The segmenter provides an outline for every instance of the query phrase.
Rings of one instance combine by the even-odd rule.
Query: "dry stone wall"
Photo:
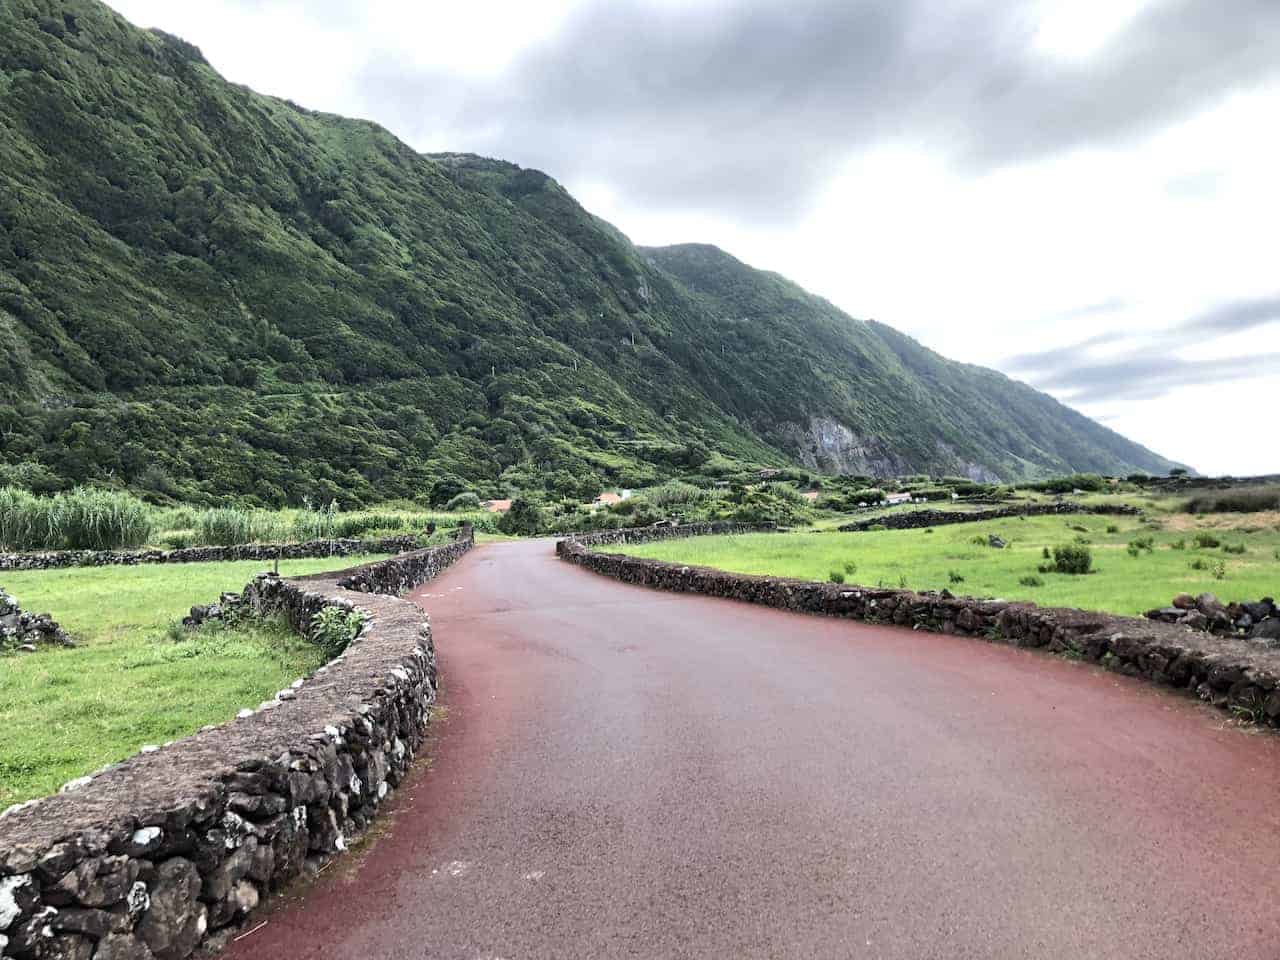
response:
[[[916,529],[953,524],[990,521],[1025,516],[1085,514],[1120,516],[1135,516],[1142,513],[1137,507],[1121,504],[1086,505],[1065,501],[1048,504],[1036,504],[975,511],[946,511],[930,509],[917,510],[871,518],[842,525],[837,529],[841,532],[864,532],[874,528],[895,529]]]
[[[300,630],[326,605],[359,610],[367,616],[362,632],[337,659],[233,721],[140,754],[67,786],[58,795],[14,807],[0,815],[0,955],[17,960],[72,958],[79,960],[177,960],[223,944],[266,896],[341,852],[363,831],[404,776],[422,741],[436,690],[435,655],[427,616],[414,604],[393,595],[434,577],[473,545],[468,530],[457,542],[358,568],[296,580],[262,576],[249,585],[242,596],[257,612],[279,612]]]
[[[621,581],[663,590],[726,598],[799,612],[984,639],[1047,651],[1100,664],[1119,673],[1185,690],[1212,704],[1258,722],[1280,725],[1280,653],[1242,640],[1219,637],[1178,626],[1076,609],[1039,607],[1035,604],[952,596],[948,591],[921,593],[897,589],[875,589],[791,579],[736,574],[712,569],[593,551],[585,540],[566,539],[557,543],[557,554],[564,560]],[[644,539],[642,531],[635,531],[633,542]]]
[[[773,523],[747,523],[727,521],[712,521],[686,524],[663,523],[645,527],[619,529],[572,535],[570,539],[577,543],[588,546],[613,545],[656,541],[704,535],[731,535],[770,532],[778,532],[779,526]]]
[[[278,559],[295,559],[385,553],[401,553],[414,550],[418,542],[412,535],[375,539],[334,539],[285,544],[247,544],[228,546],[204,546],[170,550],[108,551],[77,550],[34,553],[0,554],[0,570],[34,570],[90,566],[237,561],[247,560],[268,562]]]

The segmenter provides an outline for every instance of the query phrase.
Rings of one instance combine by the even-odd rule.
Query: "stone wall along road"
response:
[[[9,809],[0,819],[0,956],[22,960],[181,960],[201,947],[221,947],[267,897],[307,870],[314,873],[364,831],[404,776],[422,741],[436,686],[436,661],[430,627],[421,607],[394,595],[438,575],[473,546],[468,530],[454,543],[354,569],[293,580],[262,576],[245,588],[246,602],[260,612],[281,613],[300,630],[326,605],[358,610],[368,617],[361,634],[345,651],[313,675],[228,723],[142,753],[67,786],[61,794]]]

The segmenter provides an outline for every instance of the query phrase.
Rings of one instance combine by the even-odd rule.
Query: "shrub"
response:
[[[964,576],[957,571],[953,570],[948,572],[948,579],[951,584],[956,584],[963,583],[965,580]]]
[[[1019,578],[1019,584],[1028,587],[1040,587],[1044,585],[1044,580],[1040,577],[1036,575],[1027,575]]]
[[[412,524],[412,519],[399,514],[370,512],[345,514],[335,517],[330,526],[332,537],[340,539],[351,539],[365,536],[375,531],[389,533],[402,531]]]
[[[988,546],[988,538],[982,535],[976,535],[971,537],[970,542],[973,544],[980,546]]]
[[[358,635],[365,622],[365,614],[355,610],[348,610],[335,606],[324,606],[311,620],[309,634],[311,641],[321,647],[329,659],[341,654]]]
[[[1120,532],[1119,526],[1114,524],[1108,524],[1105,531],[1109,534],[1116,534]]]
[[[1227,572],[1225,561],[1218,560],[1213,564],[1212,573],[1215,580],[1225,580]]]
[[[1228,544],[1222,544],[1222,549],[1224,553],[1239,555],[1244,555],[1247,551],[1246,546],[1242,543],[1234,545]]]
[[[195,539],[192,531],[172,531],[161,536],[161,542],[168,550],[178,550],[190,548],[195,545]]]
[[[1224,491],[1211,491],[1200,494],[1188,500],[1184,507],[1185,512],[1196,514],[1205,513],[1221,513],[1225,512],[1240,513],[1255,512],[1280,509],[1280,486],[1264,486],[1243,488]]]
[[[1198,571],[1204,571],[1210,568],[1206,560],[1198,557],[1189,564],[1190,569]]]
[[[847,561],[843,564],[844,573],[848,575],[852,575],[856,574],[858,568],[856,562],[852,561]]]
[[[465,491],[456,495],[447,501],[445,505],[445,509],[450,512],[468,510],[476,510],[480,509],[481,503],[480,498],[474,493],[469,491]]]
[[[1045,546],[1042,550],[1042,557],[1047,560],[1053,558],[1049,547]]]
[[[1052,568],[1054,572],[1073,575],[1083,575],[1091,572],[1093,560],[1091,550],[1086,546],[1075,544],[1056,546],[1053,550],[1053,563]]]
[[[835,584],[843,584],[845,581],[845,577],[843,573],[837,570],[833,570],[829,572],[828,581]]]
[[[1170,549],[1174,550],[1181,551],[1186,549],[1186,543],[1185,539],[1180,539],[1169,544]]]
[[[929,527],[924,530],[925,535],[926,534],[932,534],[935,532],[933,527]]]
[[[1211,534],[1202,532],[1197,534],[1194,539],[1197,547],[1203,549],[1214,549],[1220,546],[1221,542],[1218,538]]]
[[[1136,538],[1130,541],[1129,546],[1134,553],[1144,550],[1150,552],[1154,552],[1154,538],[1150,536]]]
[[[681,507],[688,507],[706,501],[711,496],[707,491],[684,481],[672,480],[645,491],[644,497],[656,507],[668,510]]]
[[[503,534],[521,536],[531,536],[541,532],[545,523],[543,512],[540,506],[530,498],[520,497],[514,500],[509,511],[503,515],[498,522],[498,528]]]

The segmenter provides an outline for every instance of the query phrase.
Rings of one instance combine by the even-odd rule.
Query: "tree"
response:
[[[536,535],[542,530],[545,520],[541,507],[534,501],[528,498],[520,497],[513,502],[510,510],[501,517],[498,523],[499,531],[507,535],[526,536]]]

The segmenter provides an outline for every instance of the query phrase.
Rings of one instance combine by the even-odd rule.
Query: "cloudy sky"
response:
[[[128,19],[188,38],[228,78],[311,107],[376,120],[420,150],[467,150],[543,169],[640,244],[711,241],[756,266],[779,271],[857,316],[889,322],[951,358],[991,366],[1040,387],[1145,445],[1208,473],[1280,472],[1280,277],[1276,236],[1280,218],[1280,8],[1278,0],[538,0],[448,2],[311,0],[110,0]]]

